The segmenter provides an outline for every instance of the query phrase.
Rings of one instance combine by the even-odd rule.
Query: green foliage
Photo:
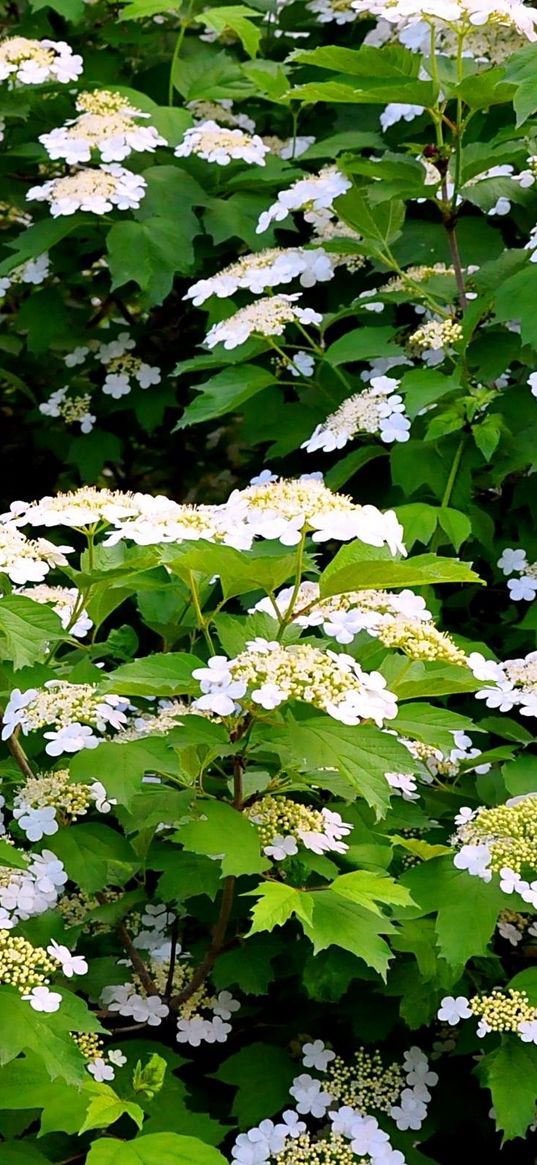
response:
[[[536,827],[537,468],[536,297],[537,148],[536,19],[530,4],[479,10],[391,13],[389,22],[346,0],[204,4],[199,0],[122,0],[118,11],[104,0],[24,0],[4,6],[0,53],[0,380],[4,496],[0,514],[0,1165],[216,1165],[332,1158],[327,1110],[351,1104],[387,1135],[398,1165],[450,1165],[462,1153],[491,1165],[533,1160],[537,1106]],[[4,74],[12,37],[29,38],[27,71]],[[314,1140],[309,1146],[281,1130],[296,1109]],[[66,204],[33,189],[60,179],[76,192]],[[381,1165],[353,1128],[353,1160]],[[48,66],[70,49],[75,55],[65,74]],[[388,1070],[389,1101],[376,1079]],[[126,184],[116,199],[117,164]]]

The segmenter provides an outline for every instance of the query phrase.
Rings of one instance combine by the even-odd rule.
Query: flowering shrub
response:
[[[0,50],[0,266],[4,496],[0,518],[0,1165],[266,1165],[450,1165],[463,1148],[491,1162],[528,1163],[537,1130],[537,836],[537,561],[535,473],[537,425],[537,9],[516,0],[253,0],[246,5],[156,0],[26,0],[6,7]]]

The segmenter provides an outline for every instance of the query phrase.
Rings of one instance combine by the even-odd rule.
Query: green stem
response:
[[[211,654],[215,653],[214,645],[201,609],[199,594],[194,576],[193,571],[189,571],[189,584],[192,596],[193,604],[199,629],[201,630]]]
[[[95,534],[93,530],[88,530],[86,534],[87,539],[88,553],[88,568],[89,572],[92,572],[94,568],[94,560],[95,538]]]
[[[280,640],[286,627],[293,619],[295,603],[301,586],[303,569],[305,545],[306,541],[306,528],[303,529],[297,551],[297,556],[295,572],[295,581],[287,612],[282,618],[276,639]]]
[[[189,0],[189,2],[185,16],[181,20],[181,26],[176,41],[170,66],[168,90],[168,105],[173,106],[174,102],[174,74],[175,66],[180,55],[187,28],[190,26],[190,19],[192,12],[194,0]]]
[[[449,505],[457,474],[466,442],[466,435],[463,435],[456,450],[440,506],[443,508]]]
[[[464,433],[460,440],[455,452],[442,498],[439,508],[443,509],[449,505],[467,439]],[[431,552],[436,552],[441,539],[441,535],[437,529],[431,541]]]
[[[439,79],[436,55],[436,32],[434,24],[430,24],[430,72],[431,78],[436,85],[439,85]],[[436,137],[436,143],[439,148],[442,148],[444,144],[442,124],[442,118],[443,110],[438,109],[439,116],[434,116],[434,121]]]

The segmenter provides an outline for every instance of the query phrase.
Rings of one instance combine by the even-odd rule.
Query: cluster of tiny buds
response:
[[[323,830],[323,820],[321,812],[293,801],[283,796],[275,797],[269,794],[264,796],[246,809],[245,814],[256,825],[262,847],[269,846],[276,834],[280,833],[298,836],[301,829],[312,830]]]
[[[389,292],[397,293],[408,292],[409,282],[423,283],[436,276],[454,276],[454,267],[448,267],[442,262],[429,266],[425,265],[411,266],[407,268],[400,276],[396,276],[387,281],[382,288],[382,293]]]
[[[467,661],[466,655],[461,649],[457,648],[450,636],[436,628],[434,624],[418,622],[412,619],[399,618],[382,624],[377,631],[378,636],[385,646],[399,649],[413,659],[426,661],[431,660],[442,661],[458,665],[465,665]]]
[[[435,351],[448,349],[461,340],[463,335],[462,327],[457,321],[450,319],[446,320],[429,320],[421,326],[408,338],[408,350],[417,354],[429,350]]]
[[[52,806],[59,810],[66,819],[71,820],[86,813],[93,800],[90,787],[84,784],[71,782],[69,770],[60,770],[31,777],[17,790],[16,804],[38,809],[47,806]]]
[[[490,868],[497,873],[506,867],[520,874],[524,866],[537,870],[537,797],[525,797],[516,803],[507,803],[490,808],[482,807],[460,824],[457,831],[457,840],[467,845],[486,845],[490,853]]]
[[[342,840],[351,830],[351,826],[343,822],[339,814],[327,809],[316,810],[283,796],[275,797],[268,793],[246,809],[245,813],[258,830],[261,846],[265,854],[278,862],[298,853],[298,842],[311,851],[319,854],[332,851],[343,853],[349,848]]]
[[[107,924],[92,919],[88,916],[101,905],[97,899],[82,889],[75,893],[62,896],[57,904],[57,908],[67,927],[83,926],[88,933],[94,934],[109,929]],[[107,904],[119,901],[123,895],[119,890],[106,889]]]
[[[516,1034],[522,1042],[537,1044],[537,1009],[530,1001],[526,991],[515,988],[494,988],[489,995],[477,995],[470,999],[463,996],[447,996],[443,998],[437,1014],[439,1019],[446,1022],[451,1026],[457,1025],[461,1019],[467,1019],[475,1016],[479,1018],[477,1033],[478,1037],[483,1038],[492,1032]]]
[[[49,981],[48,976],[57,970],[61,962],[56,958],[50,956],[44,948],[34,946],[21,936],[14,936],[9,930],[0,930],[0,983],[7,984],[14,986],[22,993],[30,991],[35,987],[46,986]]]
[[[533,1022],[537,1014],[535,1007],[530,1003],[526,991],[510,988],[505,992],[500,989],[496,989],[489,995],[476,996],[470,1000],[470,1007],[473,1014],[481,1018],[489,1031],[500,1032],[519,1032],[519,1027],[522,1022]]]
[[[295,1139],[287,1141],[283,1149],[274,1156],[273,1160],[279,1165],[369,1165],[369,1161],[363,1158],[357,1158],[348,1141],[343,1138],[332,1133],[328,1138],[314,1139],[310,1133],[306,1132]]]
[[[89,1062],[91,1062],[102,1055],[104,1045],[102,1040],[96,1033],[83,1033],[71,1032],[71,1037],[77,1045],[85,1059]]]
[[[373,1108],[389,1115],[392,1107],[400,1094],[405,1083],[405,1077],[399,1064],[395,1063],[385,1066],[378,1051],[370,1052],[360,1047],[348,1063],[338,1056],[332,1061],[327,1070],[325,1089],[342,1105],[348,1105],[364,1113]]]

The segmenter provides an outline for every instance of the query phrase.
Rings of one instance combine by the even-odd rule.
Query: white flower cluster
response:
[[[527,794],[512,798],[502,805],[474,810],[464,806],[454,820],[458,828],[453,840],[454,844],[460,846],[454,858],[454,865],[485,882],[490,882],[494,873],[499,873],[500,887],[507,895],[515,892],[537,910],[537,878],[530,882],[522,875],[529,871],[537,873],[537,794]]]
[[[68,822],[75,820],[79,816],[84,815],[93,803],[99,812],[109,812],[113,804],[118,803],[112,798],[108,799],[106,791],[101,782],[97,781],[88,786],[70,782],[68,770],[61,770],[53,773],[34,776],[18,789],[13,800],[13,815],[19,827],[25,834],[28,840],[33,843],[39,841],[45,836],[53,836],[59,829],[58,816]]]
[[[531,941],[537,937],[537,922],[534,915],[533,919],[525,914],[507,909],[500,912],[498,918],[497,929],[500,936],[507,941],[514,947],[518,946],[523,940],[527,936]]]
[[[477,995],[470,999],[465,996],[445,996],[436,1015],[443,1022],[455,1027],[462,1019],[478,1017],[477,1036],[482,1039],[491,1032],[503,1033],[508,1032],[518,1035],[522,1042],[537,1044],[537,1009],[531,1004],[526,991],[509,988],[507,990],[493,989],[490,995],[481,996]]]
[[[343,821],[339,813],[325,808],[315,810],[281,796],[277,797],[267,794],[245,810],[246,817],[257,827],[263,852],[274,861],[282,861],[299,853],[299,843],[312,852],[319,855],[330,852],[345,853],[349,845],[342,840],[352,831],[352,826]]]
[[[122,331],[115,340],[108,343],[100,344],[97,350],[97,359],[105,366],[106,374],[102,389],[103,393],[117,399],[129,393],[135,383],[144,390],[161,382],[161,370],[144,362],[139,358],[128,354],[136,345],[128,333]]]
[[[211,120],[199,123],[186,131],[182,142],[176,147],[174,152],[176,157],[187,157],[193,154],[205,160],[224,166],[235,160],[241,160],[250,164],[265,166],[265,155],[270,151],[257,134],[250,134],[239,128],[226,128]]]
[[[12,286],[28,284],[29,285],[40,285],[48,277],[50,268],[49,254],[45,253],[41,255],[13,268],[10,272],[8,276],[0,277],[0,298],[3,297]]]
[[[326,282],[333,277],[337,255],[332,256],[319,247],[310,249],[295,247],[286,249],[274,248],[246,255],[211,278],[200,280],[190,287],[183,299],[192,299],[195,306],[201,306],[212,294],[222,299],[231,296],[238,290],[248,290],[255,294],[262,294],[266,289],[288,283],[297,277],[302,287],[310,287],[319,282]]]
[[[18,869],[10,867],[0,867],[0,928],[4,930],[12,929],[20,922],[55,908],[62,889],[68,879],[63,864],[51,850],[43,849],[41,853],[31,855],[31,860],[25,869]]]
[[[30,540],[18,529],[14,521],[4,521],[0,521],[0,573],[7,574],[13,583],[20,585],[30,582],[40,582],[44,580],[50,569],[59,566],[67,566],[66,553],[72,552],[73,548],[69,546],[56,546],[45,539]]]
[[[70,164],[89,163],[95,155],[99,155],[102,163],[121,162],[133,152],[154,152],[158,146],[167,146],[167,142],[153,126],[138,125],[138,121],[149,116],[131,105],[128,100],[113,91],[99,90],[89,93],[80,93],[76,105],[79,116],[68,121],[64,126],[39,136],[39,140],[53,160],[61,159]]]
[[[435,776],[456,778],[464,764],[464,771],[485,774],[491,769],[490,763],[475,763],[482,755],[480,750],[473,747],[471,738],[464,731],[451,731],[455,746],[445,754],[440,749],[422,742],[399,737],[400,743],[404,745],[417,763],[417,773],[413,775],[405,773],[385,773],[385,777],[394,794],[399,795],[405,800],[412,801],[419,799],[418,782],[427,785],[433,784]]]
[[[516,706],[522,716],[537,716],[537,650],[524,657],[509,659],[500,664],[488,663],[489,672],[485,678],[495,681],[495,687],[486,687],[476,692],[476,698],[484,700],[487,706],[506,713]]]
[[[103,341],[91,340],[89,345],[79,346],[66,354],[64,360],[67,368],[76,368],[90,358],[105,368],[105,378],[101,388],[105,396],[112,396],[114,401],[119,401],[122,396],[127,396],[136,386],[145,389],[162,382],[162,371],[133,354],[135,342],[128,332],[119,332],[113,339]],[[58,389],[39,407],[45,416],[62,417],[66,423],[78,422],[83,433],[91,432],[96,417],[90,413],[91,394],[87,393],[82,396],[68,396],[68,388]]]
[[[165,904],[159,903],[147,903],[143,908],[140,919],[142,928],[135,936],[133,942],[135,947],[151,953],[152,957],[161,960],[169,959],[171,952],[171,942],[166,937],[166,932],[175,920],[175,916],[170,912]],[[177,943],[176,954],[180,955],[181,947]]]
[[[74,214],[79,210],[100,214],[106,213],[114,209],[124,210],[137,208],[144,196],[147,183],[143,177],[128,170],[116,163],[102,165],[94,169],[85,168],[66,176],[52,179],[39,186],[31,187],[26,196],[29,201],[45,201],[49,203],[51,216],[56,217]]]
[[[285,545],[298,545],[304,530],[311,531],[314,543],[330,540],[347,541],[357,538],[373,546],[387,545],[392,554],[406,554],[403,541],[403,530],[393,511],[382,513],[374,506],[357,504],[345,495],[332,493],[324,484],[320,474],[306,474],[297,479],[275,479],[267,470],[242,491],[234,491],[226,503],[231,513],[242,514],[253,534],[267,539],[276,538]]]
[[[473,746],[472,738],[462,731],[451,731],[455,746],[448,752],[444,754],[440,748],[401,737],[399,738],[420,766],[420,778],[425,784],[430,784],[436,775],[454,779],[459,773],[463,764],[466,771],[473,771],[480,775],[484,774],[490,770],[490,763],[476,764],[470,762],[478,761],[481,755],[481,751]]]
[[[141,916],[142,929],[135,937],[133,945],[147,953],[147,963],[157,994],[148,994],[143,985],[130,982],[119,986],[105,987],[101,995],[101,1002],[111,1011],[133,1019],[137,1023],[159,1026],[169,1014],[169,1005],[162,999],[168,990],[173,995],[180,993],[189,983],[192,975],[191,959],[188,953],[181,954],[181,944],[176,944],[174,965],[171,984],[168,983],[172,945],[165,933],[174,919],[164,904],[146,904]],[[203,1043],[225,1043],[231,1030],[231,1025],[227,1022],[240,1005],[227,990],[212,995],[205,982],[177,1007],[176,1041],[197,1048]]]
[[[504,575],[519,574],[518,578],[510,579],[507,585],[511,598],[515,601],[533,601],[537,594],[537,563],[528,563],[526,551],[521,549],[506,548],[497,563]],[[537,374],[534,373],[535,382],[537,386]]]
[[[91,433],[97,417],[90,412],[92,394],[88,393],[70,396],[68,387],[65,386],[54,391],[47,400],[39,404],[39,411],[45,416],[62,419],[66,424],[79,424],[81,433],[86,434]]]
[[[388,647],[399,649],[412,658],[422,660],[440,660],[468,667],[479,679],[494,676],[497,665],[486,663],[479,653],[466,654],[458,648],[448,633],[442,632],[435,626],[422,598],[409,590],[403,590],[400,594],[371,589],[344,593],[321,600],[318,584],[309,581],[301,584],[295,595],[294,588],[284,588],[277,597],[262,599],[255,608],[281,620],[289,617],[289,606],[293,600],[294,616],[292,621],[303,627],[321,626],[324,632],[343,644],[349,644],[361,630],[378,638]]]
[[[269,298],[264,298],[239,310],[231,317],[213,325],[205,337],[205,342],[210,349],[222,342],[226,350],[231,350],[246,342],[252,336],[279,336],[284,333],[286,324],[298,322],[303,325],[319,325],[322,321],[322,315],[310,308],[302,308],[296,303],[300,298],[299,293],[290,295],[279,294]]]
[[[307,1072],[300,1073],[293,1081],[289,1091],[297,1108],[284,1111],[280,1121],[264,1120],[257,1126],[238,1136],[231,1151],[233,1165],[264,1165],[265,1161],[285,1165],[308,1161],[315,1165],[351,1162],[358,1159],[366,1165],[406,1165],[402,1151],[393,1149],[389,1136],[370,1112],[372,1106],[391,1116],[400,1130],[419,1130],[427,1113],[427,1104],[431,1097],[429,1088],[438,1082],[437,1074],[430,1071],[427,1058],[417,1046],[405,1053],[402,1069],[397,1065],[384,1069],[379,1057],[359,1052],[353,1064],[348,1065],[337,1057],[320,1039],[303,1044],[303,1065],[326,1074],[326,1080],[317,1079]],[[328,1118],[329,1123],[321,1131],[321,1139],[311,1139],[302,1116],[311,1116],[317,1121]],[[340,1103],[341,1093],[348,1095],[349,1100]]]
[[[318,1089],[320,1082],[305,1074],[295,1080],[291,1092],[297,1101],[298,1112],[317,1115],[309,1105],[308,1096],[312,1097],[314,1106],[318,1109],[321,1103],[325,1103],[325,1112],[336,1103],[345,1106],[338,1111],[345,1112],[351,1121],[354,1114],[363,1116],[372,1109],[389,1115],[401,1131],[420,1129],[427,1115],[427,1105],[431,1099],[429,1088],[436,1085],[439,1076],[430,1070],[427,1056],[415,1045],[405,1052],[402,1065],[395,1063],[385,1066],[379,1054],[358,1049],[352,1060],[347,1061],[337,1056],[317,1039],[313,1044],[305,1044],[303,1048],[304,1065],[326,1075],[322,1085],[327,1100],[322,1101]]]
[[[47,82],[68,83],[76,80],[82,72],[83,64],[82,57],[74,53],[66,42],[47,39],[40,40],[28,39],[19,35],[0,40],[0,82],[7,80],[11,86],[43,84]]]
[[[457,27],[457,32],[465,33],[490,23],[496,30],[513,29],[531,41],[537,40],[537,10],[519,0],[422,0],[356,0],[352,0],[352,6],[359,15],[376,15],[389,24],[397,26],[398,33],[409,30],[420,43],[424,34],[422,29],[428,30],[429,26],[446,25]]]
[[[114,740],[119,743],[129,740],[135,740],[154,735],[166,735],[174,729],[183,726],[185,718],[196,711],[184,701],[163,699],[158,701],[157,708],[154,712],[136,710],[137,714],[124,726]]]
[[[375,433],[386,443],[408,441],[410,433],[410,422],[404,413],[404,404],[402,398],[396,392],[400,382],[392,377],[373,377],[370,382],[370,387],[359,393],[354,394],[323,422],[317,426],[310,438],[300,446],[310,453],[320,450],[327,452],[342,449],[358,432]]]
[[[302,644],[284,647],[278,642],[258,638],[246,644],[246,649],[234,659],[218,656],[210,658],[207,667],[195,669],[192,676],[199,680],[203,695],[194,702],[196,707],[227,716],[241,710],[241,700],[267,710],[272,710],[288,700],[300,700],[318,707],[337,720],[352,725],[371,718],[381,727],[384,720],[393,718],[397,712],[396,698],[386,687],[386,682],[379,672],[365,673],[352,657]]]
[[[375,506],[355,504],[349,497],[329,491],[317,474],[307,474],[297,479],[278,479],[268,472],[264,472],[243,490],[234,490],[225,504],[210,506],[182,505],[162,496],[123,493],[89,486],[70,493],[46,496],[36,502],[14,501],[8,513],[0,516],[0,572],[2,568],[2,546],[5,541],[5,561],[18,576],[10,575],[15,582],[42,581],[47,571],[41,567],[16,568],[13,558],[38,557],[35,547],[42,543],[29,543],[16,527],[28,524],[47,527],[64,526],[93,533],[111,526],[104,543],[112,546],[125,537],[143,546],[200,539],[223,543],[247,550],[255,538],[276,539],[288,546],[298,545],[304,533],[311,533],[314,542],[360,540],[374,546],[388,546],[392,554],[405,553],[402,528],[393,511],[381,512]],[[52,564],[66,564],[61,552],[71,548],[55,547],[45,542],[42,547],[49,549]]]
[[[451,353],[453,346],[461,340],[463,335],[462,327],[457,321],[450,319],[429,319],[422,325],[409,337],[408,344],[409,351],[415,355],[419,355],[429,364],[440,363],[446,354]]]
[[[85,748],[94,749],[100,744],[99,734],[103,734],[111,728],[119,729],[125,722],[129,701],[113,694],[100,695],[93,684],[74,684],[61,680],[48,680],[42,689],[13,690],[4,713],[2,739],[7,740],[19,726],[24,735],[50,724],[54,729],[43,734],[47,742],[45,750],[49,756],[59,756],[66,752],[73,753]]]
[[[256,229],[258,233],[263,233],[273,221],[278,222],[284,221],[292,211],[302,211],[306,222],[323,225],[326,220],[334,216],[333,203],[336,198],[351,188],[351,182],[334,166],[329,166],[322,169],[319,174],[306,177],[298,180],[287,189],[279,193],[277,200],[261,215]]]
[[[258,610],[272,616],[287,617],[293,601],[293,622],[302,628],[322,627],[323,632],[341,644],[350,644],[363,629],[372,635],[378,635],[382,627],[403,616],[405,620],[415,620],[418,624],[431,622],[432,617],[422,597],[407,588],[399,593],[371,589],[348,592],[321,599],[319,583],[305,580],[295,594],[295,587],[284,587],[273,599],[266,597],[259,601],[252,610]]]
[[[225,1043],[231,1031],[231,1025],[227,1022],[240,1007],[239,1002],[233,998],[229,991],[221,991],[214,997],[204,991],[198,991],[182,1007],[177,1023],[176,1039],[178,1043],[198,1047],[203,1043]]]
[[[135,1023],[146,1024],[152,1027],[159,1026],[169,1013],[169,1008],[167,1004],[163,1003],[159,995],[147,995],[137,992],[133,982],[122,985],[105,987],[101,993],[100,1001],[109,1011],[134,1020]]]

